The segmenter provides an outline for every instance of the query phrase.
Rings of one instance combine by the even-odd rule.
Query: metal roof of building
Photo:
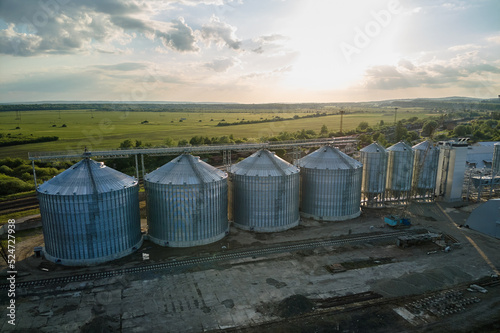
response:
[[[466,159],[469,164],[475,165],[476,168],[485,168],[483,167],[491,168],[491,164],[493,159],[494,145],[472,145],[467,147],[467,157]]]
[[[329,146],[323,146],[315,151],[300,159],[298,163],[300,167],[304,168],[315,169],[335,170],[340,169],[353,169],[362,168],[363,164],[350,157],[336,148]]]
[[[255,176],[267,177],[270,176],[280,176],[294,174],[299,172],[298,168],[287,162],[273,153],[265,149],[261,149],[250,156],[231,167],[231,173],[236,175]]]
[[[500,199],[491,199],[473,210],[466,222],[468,226],[472,229],[483,233],[496,238],[500,239]]]
[[[489,146],[500,145],[500,142],[496,141],[492,141],[488,142],[478,142],[472,145],[473,146]]]
[[[387,147],[387,151],[403,151],[412,150],[412,147],[408,145],[408,144],[403,141],[401,141],[393,145],[388,148]]]
[[[60,174],[40,185],[37,189],[39,193],[58,195],[86,195],[98,193],[105,193],[118,190],[137,185],[136,179],[106,166],[101,162],[97,162],[91,159],[86,158],[75,164]]]
[[[145,180],[149,182],[156,183],[177,185],[209,183],[210,182],[218,181],[227,177],[226,173],[206,163],[199,158],[188,154],[182,154],[159,168],[146,175]]]
[[[382,153],[386,151],[386,149],[382,146],[376,142],[373,142],[373,143],[359,150],[362,152],[369,153]]]

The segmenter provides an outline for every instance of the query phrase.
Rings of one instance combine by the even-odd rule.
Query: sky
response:
[[[493,98],[500,94],[500,0],[461,1],[417,0],[185,0],[0,0],[0,102],[65,101],[103,101],[136,102],[159,101],[250,103],[351,102],[391,99],[458,96]]]

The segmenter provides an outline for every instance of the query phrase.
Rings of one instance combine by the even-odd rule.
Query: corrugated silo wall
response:
[[[360,159],[363,166],[363,172],[362,191],[365,193],[377,194],[385,192],[386,179],[387,171],[387,154],[379,153],[369,153],[361,152],[360,154],[361,158]]]
[[[148,233],[152,241],[160,245],[175,247],[185,247],[202,245],[211,243],[221,239],[225,236],[229,228],[227,214],[227,200],[228,188],[226,178],[222,180],[203,184],[185,185],[160,184],[146,182],[148,222]]]
[[[361,190],[362,168],[333,170],[304,168],[301,168],[301,195],[302,193],[301,211],[303,216],[321,220],[332,221],[344,220],[356,217],[360,215]]]
[[[399,194],[403,192],[408,192],[408,194],[411,189],[413,168],[413,153],[411,149],[403,151],[388,151],[387,181],[386,188],[390,193],[388,195],[395,195]]]
[[[233,174],[233,213],[235,225],[243,229],[264,232],[283,231],[298,225],[299,221],[299,187],[300,177],[298,172],[290,175],[262,177],[258,176],[249,176]]]
[[[500,176],[500,143],[498,143],[494,145],[494,149],[492,165],[492,171],[495,175]]]
[[[436,187],[436,180],[438,167],[439,155],[439,149],[431,149],[426,151],[422,150],[415,150],[414,154],[414,160],[413,177],[415,178],[413,182],[413,186],[415,186],[417,190],[431,190],[433,191]]]
[[[229,221],[234,221],[233,207],[234,207],[233,203],[234,197],[234,187],[233,174],[229,173],[228,174],[227,182],[228,184],[228,212],[227,216]]]
[[[43,230],[45,245],[45,252],[49,260],[54,261],[60,260],[63,265],[83,265],[99,263],[122,257],[136,250],[142,243],[142,237],[140,227],[140,219],[138,193],[138,185],[121,190],[93,195],[49,195],[38,192],[43,226]]]

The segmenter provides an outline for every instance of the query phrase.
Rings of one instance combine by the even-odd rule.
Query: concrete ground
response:
[[[63,332],[113,332],[198,332],[256,325],[278,319],[275,314],[263,310],[266,304],[277,303],[292,295],[303,295],[312,299],[323,299],[368,291],[374,291],[385,297],[396,297],[443,289],[495,274],[500,267],[500,241],[459,226],[464,223],[470,212],[444,203],[414,204],[408,210],[415,228],[422,228],[451,235],[462,244],[448,253],[441,251],[431,254],[426,253],[439,249],[432,244],[401,249],[392,243],[368,244],[320,248],[315,250],[236,260],[186,269],[125,275],[106,279],[19,291],[16,300],[16,327],[2,320],[0,331]],[[306,221],[299,227],[277,234],[257,234],[234,229],[227,238],[210,246],[179,250],[160,248],[145,244],[153,262],[173,257],[179,258],[210,254],[226,248],[258,248],[266,245],[310,239],[330,238],[351,234],[393,231],[383,227],[382,218],[388,211],[366,210],[362,216],[353,220],[333,223]],[[36,269],[40,259],[28,258],[23,264],[34,267],[26,279],[39,279],[71,273],[76,274],[140,262],[140,254],[119,261],[86,269],[58,270],[44,274]],[[391,258],[388,263],[332,274],[324,266],[336,263],[348,263],[372,258]],[[1,316],[6,319],[8,297],[0,294]],[[483,321],[493,320],[486,315]]]

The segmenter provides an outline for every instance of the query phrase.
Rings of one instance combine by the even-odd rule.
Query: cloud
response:
[[[405,59],[401,59],[398,64],[401,67],[403,67],[409,70],[413,70],[415,67],[411,61]]]
[[[0,31],[0,49],[2,53],[7,54],[25,56],[30,56],[36,54],[42,40],[39,36],[22,33],[14,32],[14,25],[10,24],[8,28]]]
[[[97,65],[93,67],[104,70],[119,71],[131,71],[148,68],[147,67],[147,65],[143,63],[129,62],[125,63],[121,63],[113,65]]]
[[[495,35],[497,36],[491,36],[486,38],[487,41],[494,44],[500,44],[500,35]]]
[[[457,45],[450,47],[449,48],[450,51],[461,51],[472,50],[481,48],[481,46],[474,44],[468,43],[470,44]]]
[[[224,72],[235,65],[237,61],[233,58],[220,58],[212,61],[204,65],[205,67],[213,70],[216,72]]]
[[[230,48],[236,50],[240,49],[241,42],[235,35],[236,28],[226,23],[220,21],[219,17],[213,16],[212,17],[209,23],[204,25],[201,30],[201,34],[202,38],[209,42],[213,41],[218,45],[226,45]]]
[[[156,32],[156,36],[160,38],[165,46],[174,49],[178,51],[198,51],[199,49],[196,43],[195,37],[193,31],[185,22],[183,18],[179,18],[178,20],[172,20],[172,29],[166,33],[158,31]]]
[[[277,68],[276,68],[270,71],[267,71],[255,72],[247,74],[241,77],[243,79],[271,79],[276,77],[280,77],[285,73],[289,72],[293,69],[291,65],[287,65],[289,66],[285,66]]]
[[[272,35],[267,35],[261,36],[250,41],[245,43],[245,47],[247,47],[256,53],[261,54],[274,50],[281,49],[282,45],[278,42],[284,41],[288,38],[284,36],[279,34],[274,34]]]
[[[58,73],[39,72],[31,74],[27,77],[8,82],[9,83],[0,89],[0,93],[18,94],[23,95],[35,93],[39,94],[56,92],[59,94],[70,93],[74,93],[94,87],[101,81],[101,77],[96,77],[95,73],[87,72],[78,72],[78,76],[73,73]]]
[[[464,87],[468,87],[472,85],[485,75],[490,77],[500,74],[500,67],[493,64],[483,62],[475,57],[475,53],[469,53],[465,55],[459,55],[447,61],[441,60],[434,60],[416,65],[407,60],[400,60],[397,66],[374,66],[366,70],[365,75],[365,86],[370,89],[393,90],[414,87],[440,88],[457,85]]]
[[[137,33],[142,33],[151,39],[159,38],[166,47],[178,51],[198,51],[193,31],[182,19],[174,20],[169,24],[141,18],[147,17],[151,10],[145,3],[133,0],[119,0],[55,1],[41,1],[29,0],[25,1],[3,0],[0,3],[0,19],[8,24],[8,28],[0,31],[0,53],[19,56],[33,56],[43,54],[64,54],[88,52],[94,50],[99,52],[103,49],[99,44],[111,45],[116,42],[121,45],[129,44]],[[106,47],[105,52],[121,52],[115,48]]]

